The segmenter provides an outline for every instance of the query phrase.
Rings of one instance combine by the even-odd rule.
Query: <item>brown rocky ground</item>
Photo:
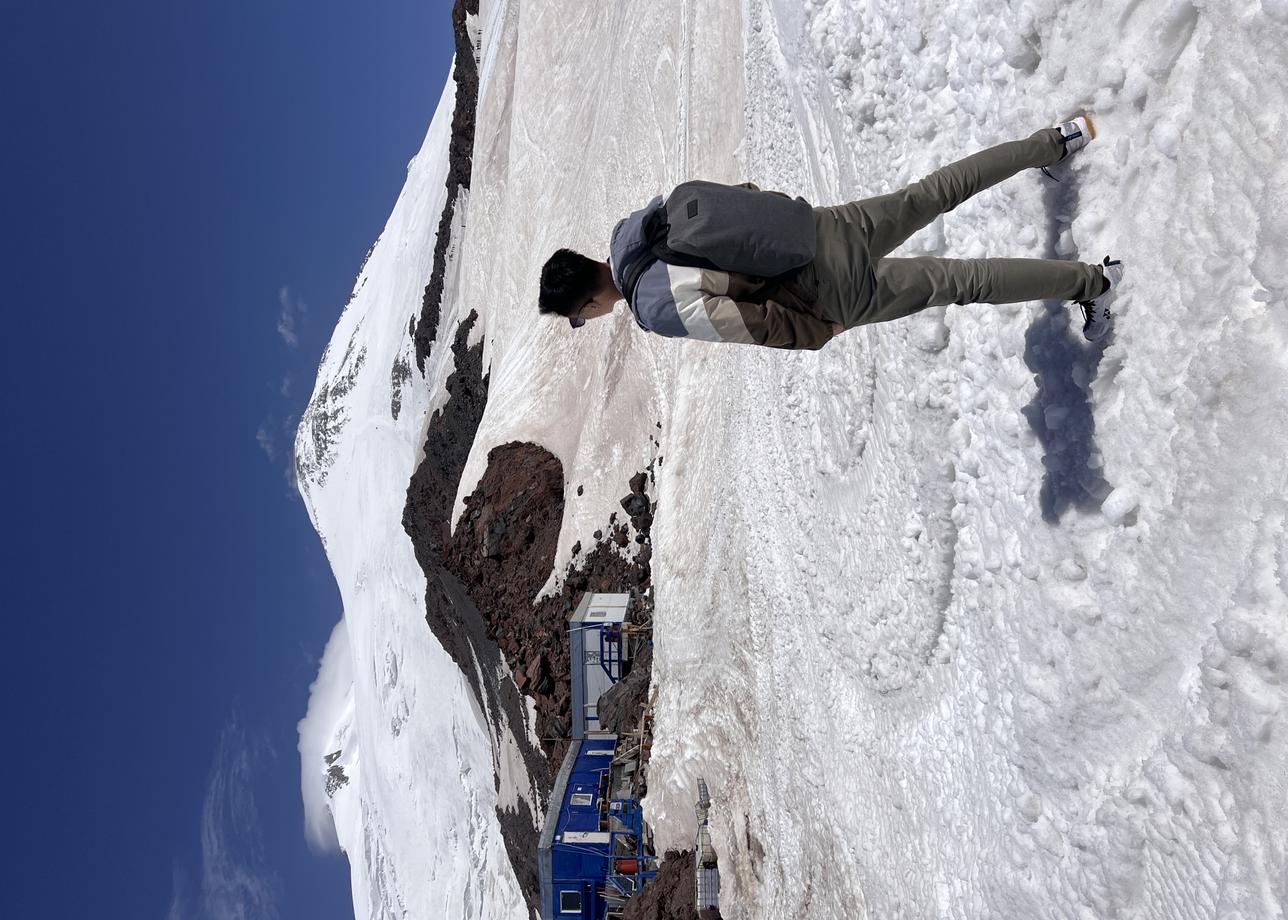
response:
[[[576,543],[573,561],[565,568],[560,593],[532,602],[553,564],[565,500],[562,465],[549,451],[532,443],[512,442],[491,449],[485,472],[469,497],[454,533],[450,523],[451,506],[487,400],[489,378],[482,370],[482,342],[465,346],[478,314],[472,312],[457,328],[452,346],[455,368],[446,383],[450,399],[430,418],[422,461],[409,484],[403,522],[427,578],[426,622],[469,681],[479,703],[499,724],[492,726],[497,750],[508,736],[517,739],[530,775],[545,795],[567,746],[570,687],[566,621],[584,591],[633,592],[637,619],[651,621],[653,606],[649,533],[655,508],[647,493],[654,463],[630,477],[620,505],[630,520],[619,521],[617,510],[588,538],[589,552]],[[504,811],[498,814],[512,863],[533,908],[537,897],[535,862],[539,815]],[[540,751],[529,747],[527,714],[520,693],[535,700]]]
[[[692,850],[676,851],[667,851],[656,877],[628,902],[623,913],[624,920],[722,920],[719,911],[710,909],[699,914],[694,905],[694,855]]]
[[[537,712],[537,731],[552,772],[556,771],[568,744],[570,683],[567,620],[584,592],[632,592],[636,617],[652,618],[652,598],[649,533],[653,508],[644,488],[652,470],[634,475],[621,505],[635,511],[631,524],[616,521],[617,511],[611,513],[606,527],[594,532],[589,553],[574,544],[574,561],[566,567],[561,591],[534,604],[533,599],[546,580],[552,564],[563,513],[563,472],[559,460],[540,446],[515,441],[490,450],[487,468],[474,492],[464,499],[465,506],[444,561],[460,579],[487,621],[487,636],[498,644],[509,665],[519,689],[534,700]]]

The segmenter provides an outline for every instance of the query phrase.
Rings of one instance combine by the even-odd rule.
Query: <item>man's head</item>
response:
[[[611,313],[615,305],[622,297],[612,278],[611,270],[607,262],[598,262],[567,248],[557,251],[547,260],[542,270],[540,282],[539,311],[543,314],[555,314],[567,317],[574,329],[588,320]]]

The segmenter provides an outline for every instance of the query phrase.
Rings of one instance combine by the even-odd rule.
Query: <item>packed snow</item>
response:
[[[349,692],[320,678],[300,750],[340,749],[346,779],[327,804],[352,868],[358,917],[527,917],[495,820],[496,803],[532,792],[511,781],[495,790],[491,728],[423,620],[425,583],[399,520],[430,410],[443,404],[455,324],[476,308],[491,380],[488,405],[455,499],[455,518],[498,443],[530,439],[565,463],[568,504],[548,589],[622,495],[626,479],[654,459],[655,741],[646,810],[662,848],[690,845],[698,776],[709,782],[725,917],[1283,918],[1288,900],[1288,464],[1288,6],[1279,0],[1011,0],[769,0],[518,4],[483,0],[474,172],[433,355],[402,387],[402,412],[390,417],[391,365],[407,352],[442,205],[451,85],[318,374],[323,438],[305,438],[305,496],[342,588],[347,638],[327,650],[348,657]],[[980,147],[1026,135],[1084,107],[1094,112],[1100,137],[1048,179],[1032,170],[980,195],[909,240],[910,254],[1123,259],[1126,269],[1113,337],[1087,346],[1068,305],[955,306],[845,333],[817,353],[671,340],[640,331],[625,308],[578,331],[535,314],[536,280],[546,256],[563,244],[602,258],[615,221],[681,179],[751,180],[825,205],[887,192]]]

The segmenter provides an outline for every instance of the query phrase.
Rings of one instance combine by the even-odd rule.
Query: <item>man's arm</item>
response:
[[[709,297],[708,301],[715,300],[733,304],[740,313],[744,323],[756,344],[774,348],[816,350],[822,348],[834,336],[834,330],[829,323],[780,304],[770,299],[761,304],[733,301],[726,297]]]
[[[710,341],[734,342],[788,349],[818,350],[831,339],[834,333],[833,324],[769,299],[762,303],[736,301],[727,296],[729,278],[728,273],[692,267],[667,265],[677,310],[689,337]]]

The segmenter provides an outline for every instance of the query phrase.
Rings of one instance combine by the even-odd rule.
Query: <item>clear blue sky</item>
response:
[[[338,593],[317,539],[285,476],[293,423],[309,397],[317,362],[364,255],[384,225],[448,76],[452,47],[450,1],[155,3],[33,2],[7,5],[1,45],[4,190],[3,662],[7,729],[0,764],[5,798],[5,877],[0,912],[6,918],[234,917],[239,903],[261,918],[352,917],[345,861],[312,854],[304,844],[295,733],[325,640],[340,614]]]

